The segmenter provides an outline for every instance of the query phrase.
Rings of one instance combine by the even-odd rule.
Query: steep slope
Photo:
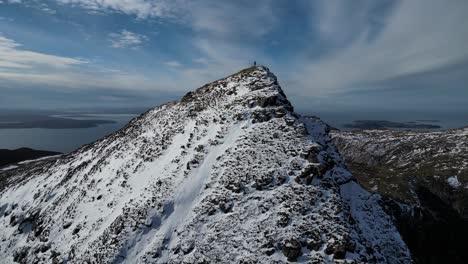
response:
[[[393,198],[407,202],[420,203],[418,196],[418,189],[425,188],[449,205],[463,217],[468,219],[468,160],[466,156],[468,152],[468,128],[433,132],[377,130],[351,131],[333,131],[332,136],[334,143],[338,146],[341,153],[345,158],[348,165],[366,188],[376,191]]]
[[[274,76],[266,67],[253,67],[206,85],[184,96],[181,100],[160,106],[131,121],[125,128],[101,140],[58,158],[29,164],[0,173],[5,182],[0,188],[0,255],[3,262],[40,263],[279,263],[294,261],[316,263],[351,260],[374,263],[410,263],[412,257],[390,218],[378,204],[379,195],[372,195],[361,188],[347,170],[328,136],[328,126],[317,120],[296,115]]]
[[[443,131],[431,132],[377,130],[365,131],[333,131],[332,139],[344,157],[349,169],[358,180],[367,189],[385,196],[381,203],[388,212],[393,215],[396,223],[405,241],[413,254],[413,258],[416,263],[465,263],[468,256],[465,243],[468,232],[468,160],[466,154],[468,150],[468,128]]]

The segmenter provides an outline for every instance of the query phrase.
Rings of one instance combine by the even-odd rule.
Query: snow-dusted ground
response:
[[[295,113],[274,76],[266,67],[255,67],[206,85],[181,99],[158,107],[133,120],[120,131],[67,155],[23,164],[19,168],[0,172],[0,177],[5,180],[0,193],[0,262],[41,263],[61,262],[74,263],[284,263],[288,261],[319,263],[352,261],[378,263],[410,263],[410,255],[394,226],[372,195],[362,189],[346,169],[328,135],[328,126],[316,119],[301,117]]]
[[[380,204],[385,207],[385,211],[393,215],[394,220],[412,253],[415,262],[422,263],[465,263],[468,256],[465,243],[468,232],[468,128],[439,131],[402,131],[380,130],[348,131],[335,131],[331,132],[332,139],[345,160],[348,168],[362,185],[371,192],[376,193],[369,197],[376,199],[381,195]]]
[[[58,154],[60,155],[55,155],[43,157],[37,159],[27,160],[21,161],[16,164],[19,164],[20,165],[38,161],[45,160],[61,156],[63,154]]]
[[[348,131],[334,131],[332,135],[333,141],[337,145],[353,173],[365,187],[381,194],[414,204],[420,204],[416,188],[425,188],[459,212],[462,217],[468,219],[468,193],[465,188],[468,184],[468,128],[439,131],[402,131],[380,130]]]

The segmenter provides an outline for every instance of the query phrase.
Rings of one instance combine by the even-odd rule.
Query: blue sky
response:
[[[468,111],[468,0],[355,0],[298,0],[294,1],[268,0],[247,1],[183,0],[0,0],[0,108],[76,108],[99,107],[142,107],[155,106],[163,102],[176,99],[188,91],[246,67],[254,60],[269,67],[278,77],[286,93],[297,109],[303,112],[324,111],[374,110],[431,111]]]

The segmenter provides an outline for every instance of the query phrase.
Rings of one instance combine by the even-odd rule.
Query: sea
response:
[[[21,129],[0,129],[0,149],[14,149],[24,147],[40,150],[55,151],[65,153],[70,152],[85,144],[93,142],[105,136],[114,132],[123,127],[133,118],[138,115],[133,114],[88,114],[85,116],[76,117],[76,119],[91,119],[112,120],[116,123],[105,124],[101,124],[96,127],[86,128],[60,129],[31,128]]]

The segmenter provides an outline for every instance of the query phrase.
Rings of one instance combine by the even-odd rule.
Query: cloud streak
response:
[[[9,38],[0,35],[0,69],[32,69],[38,66],[60,69],[70,68],[71,67],[88,63],[88,61],[83,59],[66,57],[59,56],[30,51],[21,49],[22,45]]]
[[[468,22],[465,11],[468,10],[468,3],[463,1],[412,0],[414,1],[401,1],[392,13],[386,20],[382,30],[373,39],[369,40],[370,27],[362,27],[355,40],[348,46],[342,49],[338,49],[328,56],[315,61],[302,61],[304,70],[294,78],[301,80],[301,87],[309,87],[298,92],[305,94],[331,94],[339,92],[347,92],[357,89],[378,89],[386,86],[386,81],[405,77],[410,75],[419,74],[445,68],[468,59],[468,50],[466,46],[468,42],[468,28],[465,26]],[[332,30],[334,35],[347,34],[339,30],[348,28],[338,24],[347,23],[332,13],[331,17],[326,16],[321,19],[332,26],[325,26],[327,35]],[[339,21],[329,22],[335,19]]]
[[[177,67],[182,67],[182,64],[180,62],[173,60],[169,61],[166,61],[164,64],[170,67],[179,68]]]
[[[109,36],[109,40],[111,43],[111,47],[116,48],[120,48],[137,49],[141,47],[144,43],[148,41],[148,37],[142,34],[135,33],[127,30],[122,30],[121,32],[117,33],[110,33]]]
[[[131,74],[123,71],[106,68],[94,64],[87,60],[53,55],[21,49],[22,45],[4,36],[0,36],[0,78],[1,88],[8,87],[39,87],[48,87],[52,88],[73,90],[102,88],[103,89],[126,90],[132,90],[136,92],[162,90],[168,89],[175,91],[182,89],[166,78],[159,78],[158,81],[147,77],[143,74]]]
[[[106,70],[85,59],[64,57],[29,51],[10,39],[0,39],[0,55],[4,58],[0,62],[1,78],[24,82],[17,74],[39,83],[53,83],[67,87],[90,87],[94,83],[97,88],[109,86],[130,91],[139,88],[170,91],[188,90],[248,66],[248,62],[254,60],[271,68],[277,73],[291,96],[311,102],[310,98],[333,98],[338,94],[353,94],[357,97],[364,91],[381,91],[395,89],[414,89],[430,85],[434,89],[438,87],[450,88],[468,82],[468,77],[463,77],[468,63],[468,32],[467,1],[459,0],[444,1],[436,0],[357,0],[352,2],[337,0],[323,0],[286,2],[277,0],[242,0],[225,2],[207,0],[55,0],[60,4],[77,13],[87,11],[107,14],[98,18],[103,24],[96,38],[96,49],[103,54],[102,62],[140,70],[135,74]],[[150,43],[149,37],[156,28],[158,32],[158,44]],[[90,55],[94,49],[90,44],[84,54]],[[94,32],[94,24],[88,31]],[[129,51],[139,49],[139,53]]]
[[[55,0],[60,3],[65,4],[76,5],[89,10],[94,11],[110,11],[123,13],[136,16],[139,18],[158,17],[175,18],[175,14],[174,5],[179,1],[175,0],[107,0]]]

